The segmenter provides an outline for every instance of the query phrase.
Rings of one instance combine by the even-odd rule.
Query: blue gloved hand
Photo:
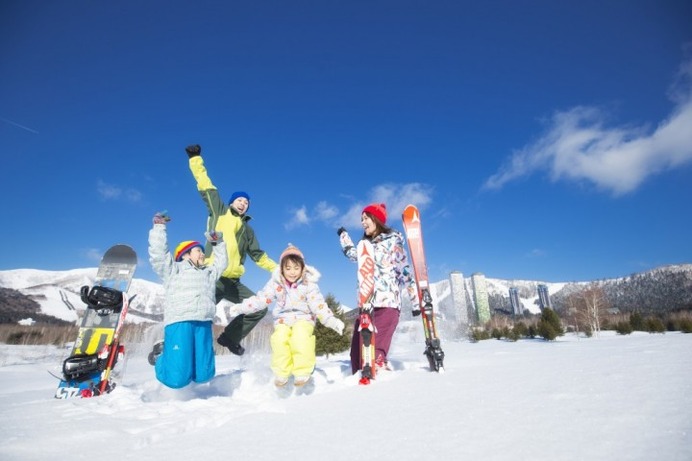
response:
[[[158,212],[154,215],[153,219],[153,223],[156,224],[165,224],[172,219],[167,215],[167,211],[165,209],[164,211]]]
[[[210,231],[205,233],[205,236],[208,242],[209,242],[213,245],[215,245],[219,242],[223,241],[223,232],[219,231]]]

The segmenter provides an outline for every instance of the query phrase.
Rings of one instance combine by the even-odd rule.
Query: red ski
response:
[[[373,245],[367,240],[363,239],[357,244],[358,282],[358,293],[359,323],[358,330],[360,335],[361,353],[361,376],[359,383],[365,385],[369,384],[371,379],[375,378],[376,369],[375,364],[375,337],[376,329],[372,319],[372,307],[371,302],[374,295],[374,272],[375,266]]]
[[[436,327],[432,299],[429,289],[429,284],[423,242],[419,209],[413,205],[408,205],[404,210],[402,217],[406,236],[419,295],[421,314],[424,329],[426,346],[425,353],[432,371],[443,372],[444,368],[443,364],[444,356]]]

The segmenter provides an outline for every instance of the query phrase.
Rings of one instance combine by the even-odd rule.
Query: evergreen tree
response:
[[[645,321],[646,330],[650,333],[665,333],[665,326],[661,320],[657,317],[648,317]]]
[[[692,319],[688,318],[684,318],[680,320],[680,330],[684,333],[692,333]]]
[[[526,336],[528,336],[528,330],[529,330],[526,324],[525,323],[520,321],[515,324],[513,330],[518,338]]]
[[[633,329],[631,323],[626,321],[621,321],[616,324],[616,325],[615,329],[618,334],[624,335],[628,335],[632,333]]]
[[[552,324],[551,324],[542,320],[538,322],[537,328],[538,334],[546,340],[551,341],[555,339],[558,335]]]
[[[639,312],[633,312],[630,317],[629,321],[631,326],[634,331],[645,331],[645,325],[644,320],[642,316]]]
[[[564,331],[559,317],[551,308],[544,308],[537,326],[538,334],[547,340],[553,340],[558,336],[564,335]]]
[[[329,358],[329,354],[334,354],[348,350],[350,346],[352,329],[349,325],[339,303],[332,294],[328,294],[325,298],[327,305],[334,313],[336,317],[343,321],[346,325],[343,334],[339,335],[334,331],[326,327],[319,322],[316,323],[315,331],[316,343],[316,353],[318,356],[325,355]]]

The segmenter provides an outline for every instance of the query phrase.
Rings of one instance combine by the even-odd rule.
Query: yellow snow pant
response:
[[[313,324],[307,321],[301,320],[290,326],[283,324],[276,324],[270,340],[272,350],[271,367],[276,377],[287,378],[291,375],[298,377],[307,377],[311,375],[314,369],[316,361],[316,347]]]

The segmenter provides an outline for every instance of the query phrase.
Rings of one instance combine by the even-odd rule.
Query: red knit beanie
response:
[[[367,206],[363,209],[363,213],[369,213],[373,216],[384,225],[386,224],[387,214],[386,210],[386,206],[383,202],[378,204],[371,204]]]

